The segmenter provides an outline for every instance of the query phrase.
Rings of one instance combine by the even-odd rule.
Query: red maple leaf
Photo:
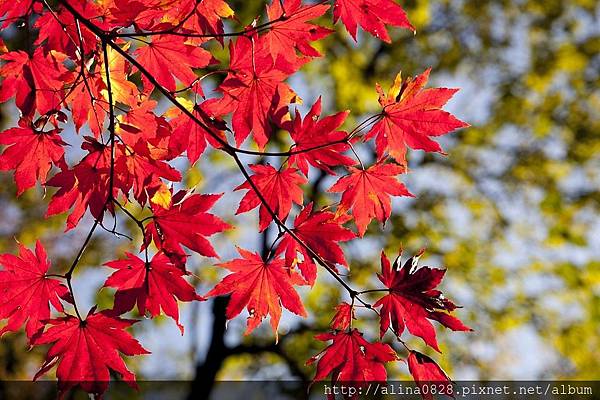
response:
[[[171,35],[159,35],[153,37],[152,41],[146,46],[138,48],[135,52],[138,60],[156,79],[163,87],[172,92],[176,90],[175,77],[187,87],[198,78],[192,68],[202,68],[216,61],[209,52],[200,47],[187,43],[185,39],[179,36]],[[143,78],[145,88],[152,89],[152,85]]]
[[[382,307],[380,313],[380,336],[382,337],[391,325],[395,334],[400,337],[406,326],[411,334],[421,337],[425,343],[440,352],[437,342],[435,329],[429,319],[436,320],[452,330],[467,331],[472,330],[455,317],[445,312],[450,312],[457,308],[455,304],[445,298],[439,290],[435,290],[442,280],[446,270],[427,267],[417,268],[417,262],[423,251],[407,260],[402,267],[399,263],[400,254],[394,262],[393,266],[382,251],[381,258],[382,273],[378,275],[379,280],[391,291],[375,303],[373,307]]]
[[[3,29],[7,27],[14,22],[32,11],[38,13],[43,9],[43,5],[34,0],[2,0],[0,3],[0,16],[4,16],[3,17],[0,23],[0,27]]]
[[[227,276],[209,292],[206,296],[232,295],[226,310],[227,319],[231,319],[240,314],[245,306],[249,314],[245,335],[251,333],[262,321],[268,314],[270,317],[270,323],[273,330],[276,334],[282,311],[282,306],[297,315],[305,317],[307,315],[300,298],[293,286],[305,284],[302,278],[291,270],[285,268],[284,260],[276,259],[266,263],[258,253],[254,253],[238,248],[241,258],[217,265],[234,272]]]
[[[223,97],[219,99],[210,99],[204,104],[204,108],[210,115],[221,116],[233,112],[232,124],[236,142],[238,146],[246,139],[251,132],[260,149],[264,148],[271,134],[273,124],[280,124],[287,112],[288,105],[297,101],[297,96],[284,81],[290,75],[301,66],[301,62],[291,64],[281,57],[275,59],[265,51],[256,51],[262,48],[257,40],[244,37],[239,37],[236,41],[230,43],[230,72],[218,89],[223,93]]]
[[[332,167],[341,166],[350,166],[356,164],[355,159],[341,154],[350,148],[348,144],[343,142],[347,136],[346,132],[336,130],[345,121],[349,111],[342,112],[320,119],[321,111],[321,97],[318,98],[307,115],[302,119],[297,109],[295,120],[283,124],[285,128],[289,130],[291,136],[295,143],[292,149],[295,152],[301,152],[292,155],[289,160],[291,165],[296,165],[304,175],[308,177],[309,164],[321,169],[333,175]]]
[[[339,265],[347,267],[347,263],[339,243],[350,240],[355,238],[355,234],[350,230],[343,227],[344,217],[336,218],[334,213],[327,211],[320,211],[313,213],[313,204],[311,202],[299,213],[294,222],[294,226],[292,230],[298,238],[332,266]],[[306,248],[287,232],[281,240],[276,251],[277,256],[285,251],[286,266],[291,267],[297,265],[305,279],[310,285],[314,284],[317,274],[317,268],[313,258]],[[298,254],[302,255],[302,260],[298,260]]]
[[[353,306],[347,302],[343,302],[336,307],[336,312],[330,323],[331,329],[336,330],[345,330],[350,329],[351,321],[356,319],[354,312]]]
[[[234,12],[224,0],[203,0],[199,2],[196,0],[172,0],[168,3],[163,1],[164,9],[159,18],[161,23],[155,29],[164,29],[167,21],[173,27],[179,27],[181,32],[202,33],[209,35],[213,34],[222,44],[223,24],[222,18],[233,18]]]
[[[278,170],[268,164],[266,165],[251,165],[250,167],[254,172],[250,179],[258,189],[270,208],[278,217],[282,222],[287,217],[291,209],[293,203],[301,205],[303,201],[303,192],[300,185],[307,183],[307,179],[298,173],[296,168],[289,167],[282,170]],[[260,205],[259,214],[259,230],[262,232],[269,224],[272,220],[272,216],[268,211],[249,182],[247,181],[233,189],[238,190],[244,189],[249,190],[244,196],[241,201],[236,214],[244,213]]]
[[[269,21],[273,21],[268,30],[262,37],[261,43],[266,47],[266,51],[271,54],[274,60],[280,55],[291,63],[296,61],[296,51],[300,52],[303,56],[318,57],[322,56],[318,51],[311,46],[311,42],[324,38],[333,32],[333,30],[309,23],[308,21],[315,19],[323,15],[330,7],[328,4],[320,4],[302,5],[301,0],[286,0],[282,2],[278,1],[273,1],[267,8],[267,13]]]
[[[394,83],[386,95],[378,85],[379,101],[383,108],[381,120],[377,122],[365,136],[365,141],[376,135],[376,148],[378,157],[382,158],[387,151],[398,163],[406,165],[406,148],[419,149],[431,152],[443,152],[439,144],[429,138],[444,135],[454,130],[469,126],[468,124],[459,120],[451,114],[441,109],[459,89],[437,88],[423,89],[428,80],[430,69],[427,69],[424,73],[414,78],[410,78],[403,82],[399,73]]]
[[[359,25],[374,36],[388,43],[392,42],[385,26],[390,25],[408,29],[415,31],[415,29],[409,22],[405,12],[395,0],[335,0],[333,15],[335,24],[340,18],[353,39],[356,39],[357,26]]]
[[[185,254],[182,245],[204,256],[211,257],[219,257],[206,237],[228,229],[229,225],[214,215],[207,212],[223,194],[217,194],[203,195],[190,193],[182,190],[172,196],[170,208],[164,208],[159,205],[151,203],[154,214],[150,222],[146,225],[146,246],[152,239],[158,248],[164,250],[167,255],[180,260],[185,259]]]
[[[49,131],[40,131],[32,129],[26,121],[20,120],[18,128],[12,128],[0,133],[0,144],[8,145],[0,156],[0,170],[15,170],[14,177],[17,188],[17,195],[22,194],[25,190],[34,186],[37,181],[44,183],[53,164],[62,167],[66,167],[63,148],[66,144],[62,140],[57,129]]]
[[[187,273],[172,263],[169,258],[162,253],[157,253],[149,263],[130,253],[126,253],[127,259],[107,262],[105,265],[117,270],[106,281],[104,286],[117,288],[113,310],[118,315],[130,311],[136,304],[141,315],[148,314],[152,317],[159,316],[161,310],[175,321],[183,334],[183,327],[179,322],[179,316],[177,300],[184,301],[203,300],[203,298],[196,294],[195,289],[183,277]]]
[[[334,341],[328,347],[308,360],[307,365],[313,364],[317,360],[317,370],[313,381],[319,381],[331,374],[332,383],[343,382],[350,383],[359,387],[366,382],[382,382],[387,380],[387,374],[383,363],[397,360],[398,358],[394,350],[387,344],[379,342],[371,343],[364,339],[362,333],[355,329],[347,331],[337,331],[318,335],[314,338],[323,341]]]
[[[360,236],[363,236],[370,222],[374,218],[383,223],[391,216],[391,201],[390,196],[413,196],[402,183],[397,180],[396,175],[403,173],[405,169],[398,165],[389,163],[385,164],[383,160],[366,169],[361,169],[349,167],[350,174],[342,177],[330,188],[328,192],[343,192],[338,212],[339,214],[351,209]]]
[[[36,380],[50,370],[54,365],[58,365],[56,373],[58,380],[58,386],[61,393],[79,385],[84,391],[101,396],[107,390],[110,379],[109,369],[119,374],[126,383],[133,387],[137,387],[134,374],[128,370],[122,359],[121,354],[129,356],[145,354],[150,354],[125,329],[138,321],[113,317],[101,312],[97,313],[93,308],[83,322],[74,316],[69,316],[53,319],[48,321],[49,328],[34,339],[33,344],[40,345],[53,343],[46,356],[46,360],[34,378]]]
[[[411,350],[407,361],[410,372],[418,386],[422,389],[426,387],[430,388],[432,383],[450,383],[451,381],[447,374],[429,357],[419,352]],[[434,398],[430,390],[422,390],[422,397],[426,400],[431,400]],[[445,391],[445,393],[439,393],[442,394],[446,394],[453,397],[451,391]]]
[[[35,27],[39,29],[35,45],[43,44],[45,48],[59,51],[67,54],[70,58],[75,59],[79,57],[77,53],[80,49],[79,35],[81,34],[81,44],[86,55],[95,50],[97,43],[96,36],[82,24],[77,24],[73,15],[64,8],[58,5],[58,9],[54,12],[43,13],[35,22]],[[100,27],[104,27],[102,21],[96,17],[102,13],[94,2],[81,1],[71,3],[83,17],[90,19],[94,19],[94,23]]]
[[[107,112],[107,105],[97,100],[102,98],[101,91],[106,88],[100,76],[87,76],[85,82],[82,78],[74,87],[66,100],[69,105],[71,112],[73,121],[77,132],[87,123],[94,137],[98,138],[102,132]]]
[[[60,188],[51,199],[46,213],[47,217],[68,211],[72,206],[74,211],[68,216],[66,231],[74,228],[79,222],[88,207],[94,218],[101,220],[106,209],[113,212],[113,204],[107,201],[109,196],[110,160],[110,146],[105,145],[87,136],[86,141],[81,145],[82,149],[87,150],[88,154],[76,165],[71,169],[64,169],[46,182],[46,186],[52,186]],[[124,185],[116,183],[113,189],[113,197],[117,192],[118,187]]]
[[[65,54],[53,51],[45,55],[42,48],[38,47],[32,56],[22,51],[14,51],[1,55],[0,59],[6,62],[0,69],[0,74],[4,79],[0,88],[0,102],[5,102],[15,95],[15,103],[25,116],[31,116],[36,112],[42,115],[59,110],[63,101],[63,87],[68,80],[67,76],[69,73],[62,63],[65,59]]]
[[[118,156],[115,162],[115,172],[120,176],[121,188],[124,193],[128,193],[132,187],[135,198],[142,204],[145,204],[149,192],[161,185],[161,178],[176,182],[181,181],[181,176],[180,172],[165,162],[154,158],[149,148],[149,143],[140,139],[133,148],[126,146],[117,146],[118,152]]]
[[[37,240],[35,254],[23,245],[19,243],[19,255],[5,254],[0,255],[0,264],[3,268],[0,272],[0,319],[8,319],[8,323],[0,330],[0,335],[10,331],[15,332],[26,322],[25,331],[29,339],[44,326],[44,321],[50,318],[50,303],[59,312],[63,312],[63,306],[60,299],[70,302],[72,301],[67,287],[57,279],[50,278],[46,275],[50,266],[46,253],[41,243]]]
[[[169,122],[173,129],[170,146],[173,148],[175,153],[181,153],[187,150],[187,156],[191,164],[194,164],[204,152],[207,146],[207,142],[216,148],[220,148],[221,144],[214,139],[215,135],[225,140],[223,130],[227,127],[223,121],[212,118],[210,118],[200,105],[196,105],[185,101],[179,100],[184,104],[189,105],[191,113],[199,120],[203,122],[206,127],[210,128],[210,132],[176,107],[169,111],[169,115],[173,117]]]

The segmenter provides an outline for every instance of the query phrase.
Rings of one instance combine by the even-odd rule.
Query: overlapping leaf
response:
[[[310,43],[322,39],[334,31],[308,22],[323,15],[331,7],[326,4],[314,4],[302,5],[301,0],[284,0],[283,2],[273,1],[267,7],[267,15],[271,23],[261,42],[274,59],[280,56],[293,63],[297,60],[296,50],[304,56],[315,57],[322,56]]]
[[[252,165],[250,167],[254,173],[250,178],[262,196],[268,206],[277,216],[281,220],[285,220],[289,213],[293,203],[301,205],[303,201],[303,192],[300,186],[308,181],[306,178],[299,174],[297,169],[290,167],[278,170],[268,164],[266,165]],[[243,213],[260,206],[259,211],[259,230],[263,232],[272,220],[272,216],[250,183],[247,181],[233,189],[238,190],[244,189],[248,190],[241,201],[236,214]]]
[[[218,89],[223,94],[222,98],[216,100],[212,99],[207,101],[205,108],[208,113],[215,116],[222,116],[233,112],[232,125],[236,142],[239,146],[252,133],[255,140],[260,148],[264,148],[273,130],[273,124],[281,124],[287,113],[287,106],[291,103],[297,102],[299,98],[284,81],[290,75],[300,67],[302,62],[289,63],[282,57],[278,57],[274,60],[270,53],[257,51],[262,47],[250,39],[243,36],[230,43],[230,72]]]
[[[229,228],[229,225],[208,211],[221,196],[214,194],[208,195],[190,194],[184,190],[173,195],[168,209],[152,203],[153,218],[146,226],[146,246],[152,238],[156,246],[170,256],[180,261],[185,260],[186,255],[182,247],[183,246],[204,256],[211,257],[218,257],[213,247],[206,238]]]
[[[294,121],[287,122],[284,126],[289,130],[291,136],[294,141],[293,152],[289,160],[290,164],[297,166],[304,175],[308,177],[309,164],[333,175],[332,167],[343,166],[349,166],[357,164],[352,158],[344,155],[345,151],[349,150],[349,144],[344,141],[348,136],[346,132],[336,130],[342,125],[349,112],[342,112],[320,119],[321,111],[321,98],[319,97],[303,120],[297,110]]]
[[[298,239],[325,260],[329,266],[341,265],[347,267],[347,263],[339,243],[353,239],[356,235],[350,230],[341,226],[348,218],[336,217],[334,213],[327,211],[320,211],[313,213],[313,207],[312,202],[300,212],[294,222],[293,232],[295,237],[288,233],[284,235],[279,244],[276,253],[278,255],[284,252],[287,267],[298,266],[305,280],[311,285],[316,281],[317,269],[313,255],[309,253],[306,247],[300,243]]]
[[[33,116],[36,112],[43,115],[60,109],[63,101],[63,89],[69,73],[63,64],[66,56],[62,53],[52,51],[45,55],[43,48],[38,47],[32,56],[23,51],[14,51],[1,55],[0,60],[6,62],[0,68],[0,75],[3,79],[0,89],[0,102],[4,102],[14,96],[16,105],[25,116]]]
[[[183,278],[185,271],[173,264],[169,258],[162,253],[158,253],[148,263],[131,253],[126,253],[127,258],[123,260],[115,260],[104,264],[117,270],[106,280],[104,286],[117,288],[113,310],[118,315],[131,310],[136,304],[141,315],[148,314],[153,317],[160,315],[160,309],[175,321],[183,334],[183,327],[179,322],[179,314],[177,300],[184,301],[203,300],[196,293],[194,288]]]

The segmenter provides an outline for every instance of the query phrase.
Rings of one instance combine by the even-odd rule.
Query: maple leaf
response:
[[[172,139],[172,128],[165,116],[157,116],[154,112],[157,102],[146,97],[142,96],[141,100],[135,106],[130,108],[128,112],[117,117],[118,123],[115,132],[125,145],[131,150],[140,146],[140,142],[147,148],[147,152],[149,157],[157,161],[162,160],[170,160],[178,156],[181,152],[174,153],[171,145]]]
[[[230,42],[230,72],[218,89],[223,93],[223,97],[219,99],[208,99],[203,106],[207,113],[216,116],[222,116],[233,112],[232,123],[236,143],[238,147],[248,137],[251,132],[259,148],[263,149],[268,141],[272,131],[272,124],[280,124],[287,113],[287,108],[290,103],[298,102],[299,98],[284,81],[290,75],[301,66],[301,62],[291,64],[281,57],[274,60],[270,53],[255,51],[262,47],[258,44],[254,45],[250,38],[240,37],[234,42]]]
[[[345,302],[343,302],[336,307],[336,313],[332,319],[330,323],[331,329],[336,330],[345,330],[350,329],[351,321],[356,319],[354,312],[353,306]]]
[[[60,51],[68,55],[72,59],[78,59],[77,52],[81,50],[79,39],[81,33],[81,44],[86,55],[96,49],[97,43],[96,36],[82,24],[78,26],[72,14],[63,7],[59,7],[55,12],[51,12],[43,13],[35,22],[35,26],[38,30],[38,34],[34,44],[39,45],[43,45],[46,49],[50,49]],[[88,19],[94,19],[94,23],[104,29],[103,22],[95,17],[100,14],[100,9],[92,2],[82,1],[80,2],[73,2],[72,5],[82,16]]]
[[[351,166],[357,164],[352,158],[341,154],[350,148],[349,144],[342,142],[347,136],[346,132],[336,130],[345,121],[349,111],[342,112],[320,119],[321,111],[321,97],[319,97],[303,120],[296,109],[296,116],[293,122],[284,123],[284,127],[289,130],[291,136],[295,143],[292,150],[296,152],[303,151],[290,156],[289,163],[297,166],[304,175],[308,176],[309,164],[321,169],[333,175],[332,167],[341,166]]]
[[[342,177],[330,188],[328,192],[343,192],[340,204],[338,208],[338,214],[343,213],[347,210],[351,209],[360,236],[363,236],[370,221],[374,218],[383,223],[391,216],[391,201],[390,196],[403,196],[414,197],[395,176],[406,171],[399,165],[389,163],[385,164],[383,160],[366,169],[361,169],[349,167],[350,174]]]
[[[38,240],[35,247],[35,253],[19,243],[19,255],[5,254],[0,255],[0,265],[4,268],[0,269],[0,319],[8,319],[7,323],[0,331],[0,335],[10,331],[15,332],[25,323],[25,331],[30,340],[44,325],[44,321],[50,318],[50,304],[59,312],[63,312],[63,306],[59,299],[72,302],[68,289],[63,283],[56,279],[47,277],[47,273],[50,266],[45,250]]]
[[[376,149],[379,159],[387,152],[400,164],[406,165],[406,151],[407,147],[426,151],[443,153],[439,144],[430,138],[444,135],[459,128],[468,127],[468,124],[459,120],[451,114],[441,109],[459,89],[437,88],[423,89],[429,79],[430,69],[427,69],[424,73],[414,78],[410,78],[402,83],[401,74],[397,75],[394,83],[386,96],[378,84],[379,102],[383,108],[381,120],[376,123],[365,136],[365,141],[376,135]]]
[[[266,165],[251,165],[250,167],[254,173],[250,178],[261,194],[269,207],[278,217],[282,222],[287,217],[291,209],[293,203],[301,205],[303,201],[303,193],[300,185],[307,183],[307,179],[298,173],[296,168],[289,167],[282,170],[278,170],[268,164]],[[255,208],[260,205],[259,212],[259,230],[262,232],[269,224],[272,220],[272,216],[260,199],[250,183],[246,181],[234,189],[234,191],[244,189],[248,190],[241,201],[236,214],[244,213]]]
[[[179,322],[179,316],[177,300],[184,301],[203,300],[203,298],[196,294],[195,289],[183,277],[187,273],[172,263],[168,257],[162,253],[157,253],[148,264],[131,253],[126,253],[127,259],[111,261],[103,264],[117,270],[106,281],[104,286],[117,288],[113,311],[118,315],[131,310],[136,304],[141,315],[148,314],[153,317],[160,315],[160,309],[175,321],[183,334],[183,327]]]
[[[180,27],[180,32],[202,33],[210,35],[215,35],[217,40],[222,43],[224,30],[222,18],[234,18],[234,12],[224,0],[203,0],[199,2],[196,0],[177,0],[171,1],[160,16],[161,26],[164,26],[166,21],[172,27]]]
[[[161,178],[167,179],[174,182],[180,181],[182,177],[179,171],[172,167],[167,163],[153,158],[149,148],[149,144],[140,139],[133,148],[122,146],[118,146],[119,154],[115,162],[115,170],[121,178],[123,192],[128,193],[130,188],[133,188],[135,198],[142,204],[146,203],[147,193],[152,192],[162,184]]]
[[[403,28],[415,31],[415,29],[410,23],[404,11],[398,3],[394,0],[335,0],[333,14],[335,23],[341,18],[342,22],[354,40],[356,40],[357,25],[359,25],[374,36],[388,43],[392,42],[386,28],[386,24]]]
[[[107,87],[108,81],[105,64],[108,63],[108,74],[110,77],[111,88],[113,100],[133,107],[137,104],[139,91],[136,85],[127,79],[130,72],[130,66],[120,54],[110,46],[107,50],[107,60],[104,60],[104,56],[101,57],[99,66],[100,70],[100,75],[105,88],[100,91],[105,101],[109,100]],[[127,51],[131,45],[128,41],[121,49]]]
[[[322,56],[318,51],[311,46],[311,42],[319,40],[331,34],[333,30],[309,23],[308,21],[315,19],[323,15],[330,7],[328,4],[320,4],[302,5],[301,0],[286,0],[282,2],[278,1],[273,1],[267,7],[267,15],[271,23],[268,30],[262,37],[262,43],[275,60],[280,55],[285,59],[293,63],[296,59],[296,51],[300,52],[303,56],[318,57]]]
[[[191,26],[193,31],[199,31],[211,34],[221,35],[224,31],[222,18],[234,18],[234,12],[224,0],[204,0],[198,4],[195,0],[189,0],[197,4],[196,13],[196,22]],[[198,29],[193,29],[194,25],[198,27]]]
[[[181,259],[185,259],[185,253],[181,246],[185,246],[191,250],[208,257],[219,257],[206,237],[230,228],[229,225],[214,215],[207,212],[223,194],[202,195],[196,194],[191,195],[187,192],[182,190],[172,196],[170,207],[164,208],[159,205],[151,204],[154,215],[151,220],[146,226],[146,246],[152,239],[158,248],[164,250],[167,255]]]
[[[0,144],[8,145],[0,156],[0,170],[15,170],[14,177],[17,188],[17,195],[34,186],[37,180],[44,184],[53,164],[62,167],[66,167],[63,145],[67,145],[62,140],[57,129],[49,131],[40,131],[32,129],[26,121],[19,121],[20,127],[8,129],[0,134]]]
[[[70,107],[73,121],[77,132],[87,123],[95,138],[99,137],[102,131],[107,112],[106,105],[96,100],[102,98],[101,92],[104,88],[104,83],[100,77],[94,76],[88,76],[85,82],[83,79],[76,84],[71,93],[66,100]]]
[[[328,347],[307,361],[307,366],[317,361],[317,370],[313,381],[319,381],[331,374],[332,384],[347,382],[359,387],[366,382],[381,382],[386,381],[387,375],[384,364],[398,359],[394,350],[387,344],[379,342],[371,343],[364,339],[362,333],[355,329],[347,331],[337,331],[320,334],[314,337],[322,341],[334,341]]]
[[[191,164],[194,164],[204,152],[207,146],[207,142],[217,149],[223,146],[213,138],[215,135],[225,140],[225,136],[223,131],[226,127],[223,121],[215,119],[211,119],[206,112],[202,109],[202,105],[197,105],[185,99],[178,99],[196,118],[204,123],[212,131],[208,132],[206,129],[176,107],[169,111],[169,116],[174,117],[169,121],[173,129],[170,144],[176,154],[187,150],[187,156]]]
[[[299,213],[294,222],[294,226],[292,230],[297,237],[332,266],[339,265],[347,267],[347,263],[339,243],[350,240],[355,238],[355,234],[350,230],[343,227],[344,217],[336,218],[334,213],[327,211],[312,212],[314,204],[310,203]],[[314,284],[317,273],[317,268],[313,258],[306,248],[287,232],[282,238],[276,251],[277,256],[285,251],[286,266],[291,267],[297,264],[304,278],[310,285]],[[298,254],[302,254],[302,260],[298,261]]]
[[[0,3],[0,16],[4,16],[3,17],[0,23],[0,27],[3,29],[7,27],[21,17],[27,15],[31,12],[40,13],[44,5],[33,0],[2,0]]]
[[[450,312],[458,307],[444,297],[440,291],[434,289],[441,281],[445,273],[444,269],[431,268],[426,266],[417,269],[417,262],[423,251],[406,261],[402,267],[399,263],[401,252],[392,265],[386,256],[382,251],[381,258],[382,273],[378,275],[379,280],[391,291],[375,303],[373,307],[381,307],[380,335],[382,338],[391,325],[396,335],[400,336],[406,326],[411,334],[421,337],[425,343],[439,352],[435,330],[429,319],[436,320],[446,327],[456,331],[472,331],[455,317],[445,312]]]
[[[135,52],[138,60],[156,79],[163,87],[172,92],[176,90],[175,77],[181,81],[187,87],[198,78],[192,68],[202,68],[216,61],[209,52],[200,47],[186,43],[185,39],[179,36],[167,35],[158,35],[146,46],[138,48]],[[153,88],[144,76],[143,80],[145,88]]]
[[[285,268],[285,263],[281,258],[265,262],[259,254],[237,248],[242,258],[217,265],[234,272],[227,276],[210,291],[206,296],[232,295],[226,310],[226,318],[231,319],[240,314],[245,306],[249,313],[245,335],[251,333],[262,321],[268,314],[270,317],[270,323],[273,330],[276,334],[282,311],[282,306],[295,314],[303,317],[307,315],[301,300],[293,285],[300,285],[304,283],[301,277],[294,272]]]
[[[59,110],[63,101],[63,85],[69,80],[68,75],[69,73],[62,63],[65,59],[65,55],[59,52],[52,51],[47,54],[39,46],[32,56],[22,51],[14,51],[1,55],[0,59],[7,62],[0,68],[0,74],[4,79],[0,88],[0,102],[5,102],[15,95],[15,103],[25,116],[31,116],[36,112],[42,115]]]
[[[34,378],[36,380],[50,370],[54,365],[58,365],[56,372],[60,394],[79,385],[84,391],[101,396],[107,390],[110,377],[109,369],[119,374],[126,383],[133,387],[137,387],[134,374],[128,370],[120,354],[129,356],[145,354],[150,354],[125,329],[138,321],[113,317],[101,312],[97,313],[92,309],[83,322],[73,316],[69,316],[53,319],[48,321],[49,328],[34,339],[33,345],[53,344],[46,355],[46,360]]]
[[[451,381],[447,374],[429,357],[417,351],[411,350],[407,361],[410,372],[418,386],[422,389],[434,383],[451,383]],[[421,393],[424,400],[431,400],[434,398],[430,390],[422,390]],[[447,391],[446,394],[451,396],[452,391]]]
[[[114,211],[113,204],[107,201],[109,197],[110,159],[111,161],[110,147],[98,142],[92,138],[86,137],[86,141],[81,145],[82,149],[87,150],[88,154],[76,165],[71,169],[64,169],[46,182],[46,186],[52,186],[60,188],[53,196],[48,206],[46,217],[65,212],[72,208],[72,213],[68,216],[66,231],[76,227],[88,207],[94,219],[102,220],[104,210]],[[117,188],[124,185],[117,182],[113,190],[113,195],[116,199]]]

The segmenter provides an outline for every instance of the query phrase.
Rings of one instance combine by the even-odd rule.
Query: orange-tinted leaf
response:
[[[176,90],[175,77],[187,87],[197,78],[192,68],[202,68],[215,61],[211,54],[207,51],[200,47],[186,43],[183,37],[171,35],[160,35],[154,37],[152,41],[146,46],[138,48],[135,52],[138,60],[156,79],[162,86],[172,92]],[[148,89],[152,87],[147,81],[144,86]]]
[[[326,4],[314,4],[302,5],[301,0],[287,0],[283,1],[283,9],[280,1],[276,0],[271,2],[267,7],[267,14],[270,21],[274,21],[262,38],[261,43],[265,45],[267,50],[275,60],[279,55],[293,63],[296,58],[296,50],[305,56],[314,57],[322,56],[319,52],[311,46],[311,42],[324,38],[333,32],[333,30],[309,23],[308,21],[316,19],[325,13],[331,7]]]
[[[330,325],[331,329],[336,330],[345,330],[350,329],[351,321],[356,319],[352,305],[345,302],[343,302],[336,307],[336,313],[332,319]]]
[[[383,224],[391,215],[391,201],[390,196],[413,196],[402,183],[397,180],[396,175],[406,172],[404,168],[395,164],[385,164],[381,161],[365,170],[352,167],[349,167],[350,174],[340,178],[329,190],[329,192],[343,192],[338,213],[351,209],[360,236],[362,237],[366,231],[368,225],[374,217]]]
[[[262,321],[269,314],[272,329],[276,334],[283,306],[295,314],[306,317],[306,313],[301,300],[293,286],[294,285],[303,284],[303,280],[295,273],[284,268],[284,260],[276,259],[266,263],[260,255],[238,248],[239,253],[243,257],[218,265],[233,272],[226,277],[209,292],[206,296],[214,296],[232,294],[226,312],[227,319],[231,319],[240,314],[244,307],[248,310],[249,315],[247,323],[246,335],[252,332]]]

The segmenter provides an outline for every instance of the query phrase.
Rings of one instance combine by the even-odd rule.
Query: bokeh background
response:
[[[392,29],[393,44],[388,45],[361,33],[356,44],[338,24],[336,33],[316,45],[327,57],[314,61],[291,79],[291,86],[304,98],[303,113],[320,94],[328,112],[347,109],[354,111],[345,126],[350,129],[378,107],[374,86],[377,81],[387,88],[400,69],[405,77],[433,67],[430,85],[462,88],[447,108],[472,127],[441,139],[448,156],[409,152],[410,173],[402,179],[417,198],[395,200],[393,217],[383,228],[373,223],[367,237],[344,246],[351,264],[350,279],[359,287],[373,286],[382,247],[392,256],[402,244],[408,254],[427,247],[422,263],[449,268],[442,290],[463,307],[457,314],[476,331],[469,334],[438,330],[443,355],[432,355],[454,379],[590,379],[600,379],[600,85],[600,2],[593,0],[401,1],[418,33]],[[204,382],[195,390],[207,392],[211,379],[311,379],[314,369],[304,366],[305,360],[324,347],[311,336],[326,327],[344,293],[323,274],[313,289],[302,291],[310,316],[306,321],[289,316],[281,320],[281,340],[277,345],[267,326],[243,338],[244,316],[224,325],[222,314],[226,299],[181,306],[186,331],[182,338],[171,320],[144,321],[135,327],[139,339],[154,355],[130,361],[142,379],[189,379]],[[75,253],[91,221],[84,222],[76,230],[63,235],[64,216],[47,219],[43,217],[50,194],[37,187],[17,199],[11,175],[3,172],[0,176],[0,251],[15,252],[15,238],[30,246],[37,239],[44,241],[56,269],[64,269]],[[230,191],[242,181],[235,168],[220,153],[207,154],[186,176],[185,185],[203,192],[227,192],[216,211],[238,228],[212,241],[224,261],[235,256],[235,244],[259,250],[269,241],[256,234],[256,212],[235,218],[232,211],[241,196]],[[109,293],[97,291],[110,271],[101,265],[134,246],[127,240],[102,232],[94,239],[74,281],[76,294],[85,307],[97,302],[110,308]],[[0,380],[31,378],[43,356],[39,349],[28,350],[24,335],[4,335],[0,347]],[[199,293],[204,293],[223,275],[209,258],[192,257],[188,265],[196,274]],[[229,1],[241,22],[248,23],[264,10],[264,1]],[[306,196],[321,205],[332,201],[325,191],[332,179],[315,173]],[[27,27],[13,27],[1,33],[8,45],[16,46],[25,39]],[[371,315],[359,313],[358,325],[374,338],[377,326]],[[6,127],[17,118],[15,107],[2,105],[2,123]],[[391,377],[406,378],[405,363],[399,362],[389,368]],[[78,138],[71,133],[72,161],[78,157]],[[362,149],[363,161],[373,159],[370,149]],[[425,352],[425,345],[415,339],[411,345]],[[119,220],[120,230],[137,232]],[[330,25],[330,13],[321,23]],[[225,51],[216,53],[224,61]]]

